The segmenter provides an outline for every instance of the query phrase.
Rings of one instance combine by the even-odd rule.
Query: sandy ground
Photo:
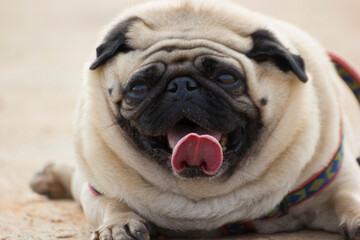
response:
[[[52,1],[42,0],[0,0],[0,160],[0,240],[17,239],[90,239],[90,229],[79,206],[71,201],[50,201],[31,192],[29,188],[29,182],[34,173],[48,162],[57,162],[73,164],[74,158],[72,143],[72,124],[76,100],[82,79],[83,66],[94,49],[98,34],[102,27],[112,19],[121,9],[138,1],[109,0],[100,1],[90,0],[56,0]],[[360,0],[294,0],[290,1],[280,0],[239,0],[237,1],[250,8],[294,23],[312,34],[329,49],[336,51],[344,56],[360,69]],[[292,239],[296,240],[325,239],[340,239],[339,235],[320,232],[303,231],[298,233],[284,234],[244,236],[240,239],[264,239],[273,240]]]

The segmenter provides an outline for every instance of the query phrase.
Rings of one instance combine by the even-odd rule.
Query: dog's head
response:
[[[220,10],[216,10],[205,7],[199,8],[190,4],[175,5],[170,8],[159,6],[129,14],[113,24],[97,49],[96,59],[90,66],[91,71],[99,71],[113,116],[119,126],[126,134],[128,140],[143,157],[143,161],[150,161],[183,178],[203,178],[229,176],[242,162],[251,161],[250,156],[261,149],[285,109],[292,88],[307,81],[303,59],[288,49],[275,35],[272,31],[265,28],[264,24],[251,23],[251,13],[241,17],[228,16]]]

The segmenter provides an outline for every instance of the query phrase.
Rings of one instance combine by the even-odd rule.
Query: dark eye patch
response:
[[[205,58],[202,62],[201,67],[203,70],[203,72],[208,73],[214,72],[218,65],[219,65],[217,61],[215,59],[209,58]]]
[[[216,85],[225,91],[225,92],[233,97],[241,96],[246,90],[246,78],[241,68],[239,71],[239,67],[229,61],[224,60],[220,57],[216,57],[208,56],[203,55],[198,57],[194,62],[194,67],[210,82]]]
[[[124,94],[131,98],[135,97],[136,98],[141,98],[146,96],[156,85],[161,77],[164,73],[166,68],[164,64],[160,63],[154,63],[139,70],[132,75],[130,80],[125,89]]]
[[[217,79],[220,75],[221,77],[220,82],[225,81],[226,79],[230,81],[231,76],[233,76],[236,80],[236,78],[240,78],[245,79],[245,77],[242,73],[238,71],[236,67],[231,64],[216,58],[217,57],[205,56],[201,56],[193,62],[196,69],[198,69],[201,73],[207,77],[213,79]]]
[[[134,93],[147,92],[155,85],[156,81],[156,76],[154,67],[150,67],[137,73],[133,76],[132,76],[127,89],[130,93]]]

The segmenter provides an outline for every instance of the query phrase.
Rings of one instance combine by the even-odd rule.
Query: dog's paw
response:
[[[150,240],[150,225],[144,220],[130,220],[126,223],[116,223],[104,226],[101,227],[92,234],[91,240]]]
[[[360,218],[358,221],[354,221],[349,223],[345,223],[340,226],[340,233],[344,240],[360,240]]]
[[[61,181],[58,175],[63,173],[59,173],[59,169],[56,168],[55,164],[49,164],[41,171],[36,174],[32,180],[30,184],[30,186],[34,192],[38,193],[39,194],[44,195],[51,199],[71,198],[71,194],[69,189],[67,189]]]

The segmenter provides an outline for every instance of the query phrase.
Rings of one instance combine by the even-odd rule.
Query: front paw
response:
[[[351,222],[342,224],[340,227],[340,233],[342,236],[344,240],[360,240],[360,221],[353,221]]]
[[[137,220],[133,219],[126,222],[125,223],[120,221],[119,222],[102,226],[92,234],[91,240],[150,240],[150,227],[148,223],[144,220]]]

